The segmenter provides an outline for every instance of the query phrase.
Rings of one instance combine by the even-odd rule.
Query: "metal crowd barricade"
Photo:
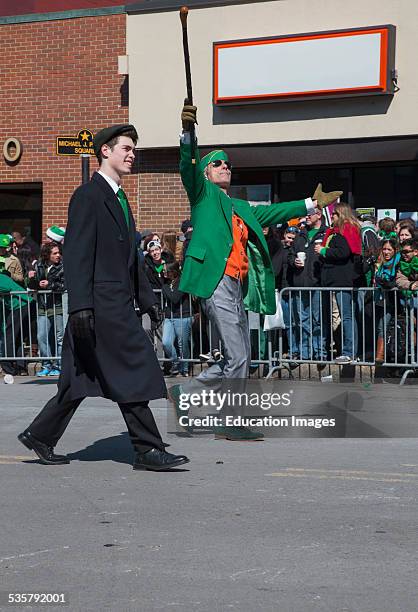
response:
[[[271,367],[269,375],[282,367],[290,367],[306,363],[324,365],[350,365],[373,366],[378,365],[391,368],[406,368],[400,383],[418,367],[417,340],[418,297],[408,297],[400,290],[382,291],[376,288],[316,287],[289,287],[281,290],[279,296],[285,319],[285,330],[279,330],[277,346],[274,346],[274,354],[278,364]],[[383,359],[376,364],[376,348],[378,335],[383,339]]]
[[[217,349],[223,355],[222,344],[217,331],[205,314],[200,301],[189,294],[188,298],[188,311],[192,313],[192,327],[190,337],[190,345],[185,352],[183,345],[177,346],[177,359],[178,363],[188,362],[191,366],[201,366],[205,363],[213,363],[213,351]],[[270,369],[273,358],[272,344],[270,335],[263,332],[263,317],[257,313],[248,313],[248,321],[251,344],[251,367],[255,370],[260,366],[264,367],[266,372]],[[161,364],[172,362],[171,358],[165,354],[163,343],[164,325],[158,330],[151,331],[151,322],[146,315],[143,319],[144,327],[153,343],[157,356]],[[167,303],[161,290],[154,290],[163,313]],[[183,317],[183,309],[180,307],[180,320],[187,317]]]
[[[62,346],[63,334],[68,313],[66,294],[43,290],[35,291],[22,289],[21,291],[11,292],[7,294],[0,294],[0,365],[5,362],[14,362],[22,366],[29,362],[53,362],[58,365],[60,361],[60,347]],[[39,350],[39,338],[44,338],[43,349]]]
[[[291,369],[302,364],[345,365],[338,357],[344,354],[347,365],[376,366],[376,343],[379,333],[383,340],[383,359],[379,364],[383,367],[403,369],[401,382],[418,367],[417,331],[418,309],[418,296],[407,294],[400,290],[382,291],[374,288],[318,287],[289,287],[278,292],[286,329],[263,332],[264,316],[248,312],[248,323],[250,333],[253,371],[263,365],[263,374],[269,376],[282,368]],[[53,295],[48,317],[42,304],[43,296],[52,296],[50,291],[22,291],[0,295],[0,362],[12,361],[23,365],[29,362],[51,362],[59,364],[62,339],[68,313],[66,293]],[[184,316],[182,307],[178,318],[191,327],[190,334],[186,339],[187,345],[176,342],[176,363],[203,367],[204,362],[210,361],[214,349],[223,350],[217,332],[206,317],[199,301],[188,294],[188,316]],[[142,321],[162,365],[171,363],[173,355],[167,355],[162,344],[164,324],[158,330],[151,330],[149,320],[145,314]],[[163,312],[167,304],[164,295],[160,291],[156,292]],[[47,348],[39,341],[49,336]],[[13,298],[16,308],[11,312],[10,305]],[[32,302],[26,302],[29,295]]]

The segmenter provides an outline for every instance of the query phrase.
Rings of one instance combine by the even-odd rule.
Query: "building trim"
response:
[[[139,14],[159,12],[167,12],[179,10],[185,3],[181,1],[171,0],[143,0],[145,1],[128,5],[125,7],[127,14]],[[271,2],[271,0],[190,0],[186,3],[189,9],[196,9],[215,8],[225,6],[248,4],[253,4],[261,2]],[[283,0],[275,0],[279,2]]]
[[[266,142],[237,143],[237,144],[232,143],[224,144],[226,143],[198,144],[199,150],[218,148],[232,148],[237,149],[242,148],[269,147],[273,148],[290,146],[295,147],[303,147],[323,145],[348,144],[381,142],[413,140],[418,139],[418,134],[408,134],[406,135],[381,136],[342,138],[316,140],[294,141]],[[178,148],[178,144],[174,146],[146,147],[137,147],[141,151],[172,150]]]
[[[35,22],[49,21],[100,16],[126,13],[126,7],[123,5],[120,6],[73,10],[50,13],[40,13],[0,17],[0,25],[4,25]]]

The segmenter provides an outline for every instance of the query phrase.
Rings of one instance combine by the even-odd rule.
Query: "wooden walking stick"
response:
[[[189,104],[193,106],[193,99],[192,84],[189,49],[188,38],[187,19],[189,10],[187,6],[183,6],[180,10],[180,18],[182,26],[183,40],[183,47],[185,68],[186,80],[187,99]],[[195,127],[193,123],[190,130],[192,153],[192,163],[195,164],[195,156],[194,152],[195,146]]]

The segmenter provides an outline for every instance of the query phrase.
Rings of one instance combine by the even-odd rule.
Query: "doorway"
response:
[[[4,183],[0,185],[0,233],[6,233],[10,234],[14,231],[18,231],[24,236],[29,236],[40,245],[42,238],[42,183]]]

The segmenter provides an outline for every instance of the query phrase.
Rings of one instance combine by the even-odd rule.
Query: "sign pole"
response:
[[[81,159],[81,166],[82,180],[82,184],[89,182],[90,178],[90,155],[88,154],[82,154],[80,155]]]

